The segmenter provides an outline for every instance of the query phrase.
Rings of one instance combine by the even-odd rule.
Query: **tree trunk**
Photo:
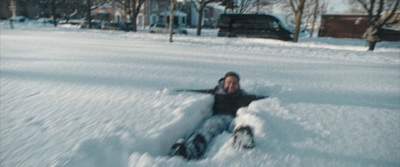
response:
[[[55,0],[52,0],[51,3],[51,9],[53,17],[53,22],[55,28],[57,25],[56,11],[56,7]]]
[[[369,41],[368,44],[369,42],[369,49],[367,50],[372,51],[373,51],[377,42],[373,41]]]
[[[169,42],[171,42],[172,44],[173,40],[173,33],[174,17],[174,12],[175,4],[175,0],[171,0],[170,7],[171,8],[170,12],[169,27],[169,37],[170,35]]]
[[[139,14],[133,14],[133,16],[131,17],[131,21],[133,28],[132,26],[132,31],[135,32],[137,32],[137,15]]]
[[[13,20],[10,19],[9,21],[10,25],[10,28],[13,29],[14,29]]]
[[[301,22],[302,12],[297,12],[295,15],[295,20],[296,24],[295,28],[294,37],[293,41],[296,42],[298,42],[299,35]]]
[[[201,30],[202,24],[203,14],[204,8],[206,4],[203,2],[200,4],[199,15],[197,23],[197,30],[196,35],[199,36],[201,35]]]
[[[137,7],[141,4],[136,4],[138,3],[137,0],[132,0],[130,1],[132,5],[131,7],[133,11],[131,11],[132,13],[131,18],[131,22],[133,27],[132,31],[137,32],[137,17],[139,13],[139,10],[138,12]]]
[[[318,13],[319,4],[319,0],[315,0],[315,3],[313,15],[312,25],[310,35],[310,37],[313,37],[314,27],[315,29],[315,24]]]
[[[293,41],[296,42],[298,42],[299,35],[301,23],[303,11],[304,9],[304,5],[306,0],[300,0],[299,4],[298,5],[296,10],[295,11],[295,20],[296,24],[295,28],[294,37]]]
[[[91,0],[87,0],[87,12],[86,10],[87,14],[86,12],[87,18],[87,20],[89,27],[90,30],[92,27],[91,19],[92,21],[91,14],[91,10],[92,4]]]
[[[368,27],[364,34],[363,34],[362,38],[366,40],[367,42],[368,40],[369,45],[369,49],[367,50],[372,51],[373,51],[375,47],[375,45],[380,39],[379,35],[380,35],[379,31],[380,31],[379,29],[381,28],[377,27],[376,27],[372,25],[373,26]]]

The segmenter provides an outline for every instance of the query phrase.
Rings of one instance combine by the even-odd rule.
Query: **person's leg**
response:
[[[186,154],[186,158],[191,159],[195,159],[200,157],[205,151],[207,147],[207,146],[215,136],[221,133],[225,130],[228,130],[229,127],[234,118],[233,116],[225,115],[215,115],[217,116],[213,116],[208,119],[190,136],[185,144]]]

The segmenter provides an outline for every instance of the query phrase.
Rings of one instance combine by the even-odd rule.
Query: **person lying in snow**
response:
[[[215,99],[213,107],[213,114],[200,125],[196,131],[187,138],[187,140],[179,139],[171,148],[169,154],[171,156],[182,156],[188,159],[197,159],[202,156],[211,140],[217,135],[226,130],[231,132],[234,127],[234,120],[237,110],[242,107],[248,106],[253,101],[269,97],[267,96],[259,96],[246,94],[240,87],[240,78],[238,74],[234,72],[227,72],[225,77],[220,79],[217,86],[213,89],[201,90],[177,90],[180,91],[186,91],[213,94]],[[250,149],[254,147],[253,134],[251,127],[247,126],[242,126],[234,129],[234,146],[247,149]]]

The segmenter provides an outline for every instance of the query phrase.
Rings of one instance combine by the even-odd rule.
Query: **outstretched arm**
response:
[[[255,95],[254,100],[258,100],[268,98],[270,96],[261,96]]]
[[[268,96],[264,96],[252,95],[243,95],[241,98],[240,103],[239,101],[240,106],[247,106],[253,101],[259,100],[262,99],[268,98]]]
[[[266,96],[254,95],[246,95],[243,97],[249,100],[249,101],[253,101],[267,98],[270,96]]]
[[[215,94],[215,89],[202,89],[198,90],[190,89],[180,89],[175,91],[180,92],[191,92],[204,93],[211,94]]]

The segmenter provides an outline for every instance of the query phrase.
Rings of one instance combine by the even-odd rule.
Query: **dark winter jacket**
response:
[[[241,88],[238,92],[231,94],[227,94],[225,90],[223,88],[223,79],[221,79],[218,84],[214,89],[198,90],[180,90],[183,91],[187,91],[213,94],[215,99],[213,107],[213,115],[220,115],[218,114],[227,115],[231,115],[236,116],[236,113],[239,108],[247,106],[253,101],[269,97],[267,96],[260,96],[252,95],[245,93]]]

